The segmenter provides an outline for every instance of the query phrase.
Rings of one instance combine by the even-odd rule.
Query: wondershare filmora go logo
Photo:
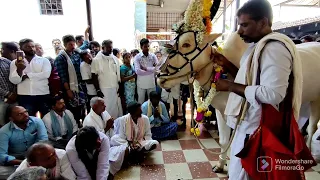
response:
[[[273,165],[272,167],[272,165],[273,161],[272,163],[272,158],[267,156],[261,156],[257,158],[257,171],[260,172],[271,172],[272,170]]]

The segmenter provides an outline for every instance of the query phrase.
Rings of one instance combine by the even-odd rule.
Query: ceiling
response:
[[[183,15],[189,4],[190,0],[164,0],[164,6],[161,8],[159,5],[160,0],[147,0],[147,4],[149,4],[147,7],[147,11],[150,12],[169,12],[176,13],[178,12],[182,14]],[[213,20],[214,23],[219,17],[223,15],[223,11],[224,7],[223,8],[224,2],[224,0],[221,0],[221,3],[218,11],[216,15]],[[226,7],[230,7],[228,6],[234,1],[232,0],[226,0]]]

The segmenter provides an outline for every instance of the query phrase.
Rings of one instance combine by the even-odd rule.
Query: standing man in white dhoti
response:
[[[105,104],[103,99],[99,97],[93,97],[90,102],[91,110],[84,120],[83,124],[84,128],[86,126],[93,126],[98,131],[104,133],[110,138],[114,135],[113,124],[114,120],[105,109]],[[119,145],[115,146],[111,145],[109,152],[110,174],[114,175],[121,169],[122,165],[126,158],[129,153],[129,150],[126,145]]]
[[[302,136],[299,131],[295,118],[298,118],[301,101],[302,72],[301,67],[301,62],[294,43],[286,36],[282,34],[272,32],[271,26],[273,17],[270,3],[266,0],[250,0],[238,10],[237,14],[239,25],[238,34],[248,43],[253,43],[244,54],[240,62],[240,68],[233,83],[232,81],[220,79],[216,84],[217,91],[231,91],[228,101],[225,112],[227,116],[227,124],[237,131],[231,145],[231,153],[229,169],[229,180],[235,180],[258,179],[280,179],[285,177],[285,179],[303,179],[303,171],[296,170],[288,171],[280,171],[275,168],[275,163],[268,162],[268,160],[280,159],[285,160],[297,158],[300,160],[310,160],[311,155],[305,144]],[[244,114],[244,118],[237,127],[236,125],[237,118],[242,117]],[[290,155],[285,154],[283,149],[290,151]],[[266,161],[270,166],[265,167],[260,164],[265,165]],[[273,168],[273,171],[267,171],[267,168]],[[261,159],[266,156],[270,159]],[[246,104],[243,109],[241,108],[243,104]],[[304,153],[296,154],[298,151]]]
[[[152,139],[152,137],[149,119],[146,115],[142,115],[141,104],[136,102],[133,102],[128,105],[128,114],[123,116],[116,120],[115,126],[115,130],[116,134],[111,139],[111,145],[115,145],[124,144],[129,147],[130,151],[135,150],[133,151],[146,152],[151,151],[155,149],[159,143],[158,141]]]
[[[113,49],[111,40],[105,40],[102,44],[102,51],[99,52],[92,61],[91,68],[93,82],[97,92],[98,96],[104,98],[106,106],[106,110],[109,112],[112,117],[117,118],[123,115],[121,103],[118,92],[119,86],[120,80],[121,82],[120,75],[120,67],[118,59],[112,54],[112,49]]]

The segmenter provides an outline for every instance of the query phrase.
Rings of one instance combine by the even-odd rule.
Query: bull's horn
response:
[[[212,21],[218,10],[221,2],[221,0],[214,0],[210,10],[211,12],[210,16],[211,20]]]

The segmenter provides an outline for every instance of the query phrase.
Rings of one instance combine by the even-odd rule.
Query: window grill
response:
[[[39,0],[40,6],[41,15],[63,15],[62,0]]]

